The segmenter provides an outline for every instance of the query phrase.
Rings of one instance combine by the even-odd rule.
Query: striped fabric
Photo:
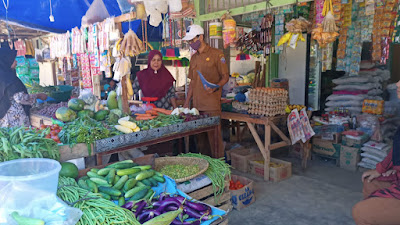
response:
[[[389,188],[381,189],[376,191],[369,196],[372,197],[393,198],[399,199],[400,201],[400,166],[393,166],[393,159],[392,161],[393,150],[391,150],[391,151],[383,161],[377,164],[376,169],[380,174],[384,173],[389,170],[393,170],[393,169],[397,171],[397,173],[387,177],[380,176],[382,177],[377,178],[377,180],[382,181],[391,182],[392,186]]]

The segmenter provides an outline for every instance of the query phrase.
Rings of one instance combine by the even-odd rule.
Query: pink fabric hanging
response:
[[[25,44],[23,40],[18,40],[14,42],[15,49],[17,50],[17,56],[25,56],[26,52],[26,49]]]
[[[90,63],[88,54],[80,54],[79,56],[81,63],[81,68],[82,78],[83,88],[92,88],[92,81]]]

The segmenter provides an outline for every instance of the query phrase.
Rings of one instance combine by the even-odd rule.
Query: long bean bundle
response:
[[[208,161],[209,162],[209,166],[205,173],[206,176],[209,177],[212,182],[215,201],[216,205],[218,202],[225,188],[225,180],[226,176],[228,176],[230,181],[230,173],[231,175],[230,165],[224,162],[224,158],[216,159],[205,155],[193,153],[189,153],[185,154],[182,154],[178,156],[187,157],[195,157],[204,159]]]
[[[53,159],[58,160],[60,156],[58,147],[56,142],[51,139],[44,138],[47,133],[43,131],[40,132],[35,130],[23,127],[17,128],[0,128],[0,162],[23,158],[49,158]]]
[[[112,224],[137,225],[141,225],[136,219],[133,213],[126,209],[120,207],[115,204],[111,201],[102,198],[97,194],[88,191],[79,187],[75,180],[71,178],[63,177],[59,177],[59,185],[58,189],[57,194],[63,201],[72,206],[81,210],[82,210],[83,214],[77,225],[89,225]]]

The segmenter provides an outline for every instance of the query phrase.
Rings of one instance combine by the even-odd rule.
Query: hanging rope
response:
[[[6,11],[6,27],[8,31],[7,36],[8,34],[8,39],[10,39],[10,33],[13,32],[13,29],[10,27],[8,19],[8,12],[9,4],[9,0],[6,0],[6,3],[5,0],[2,0],[4,7]],[[14,31],[14,35],[15,37],[15,33]]]

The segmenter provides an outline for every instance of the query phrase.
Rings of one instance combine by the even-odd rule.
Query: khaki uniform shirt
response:
[[[229,74],[223,52],[217,49],[211,47],[207,45],[202,53],[196,52],[191,58],[190,62],[189,75],[189,79],[191,79],[193,91],[193,107],[197,108],[200,111],[221,111],[221,99],[222,87],[219,88],[219,90],[211,94],[206,91],[198,74],[197,71],[200,71],[206,80],[211,83],[217,84],[222,78],[223,74]]]

